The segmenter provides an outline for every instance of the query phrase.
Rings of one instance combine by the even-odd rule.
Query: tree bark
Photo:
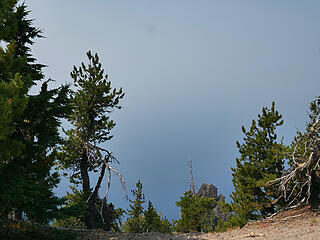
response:
[[[87,228],[90,229],[95,229],[98,227],[97,224],[97,212],[95,204],[95,199],[94,197],[90,197],[84,218],[84,222]],[[83,151],[83,152],[80,164],[81,173],[83,189],[83,192],[89,196],[91,195],[90,182],[88,171],[88,159],[87,155],[85,151]]]
[[[312,173],[311,177],[312,177],[311,193],[310,200],[309,199],[310,204],[313,209],[317,209],[319,208],[320,198],[320,175],[319,171],[315,170]]]

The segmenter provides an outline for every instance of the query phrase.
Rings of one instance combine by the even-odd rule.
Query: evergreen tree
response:
[[[151,201],[148,202],[148,207],[146,211],[144,211],[144,230],[142,231],[147,232],[154,232],[167,233],[171,233],[172,231],[172,224],[166,219],[168,218],[162,218],[161,216],[154,207]]]
[[[130,216],[125,224],[125,231],[135,233],[140,233],[144,232],[143,225],[144,218],[143,215],[143,205],[145,202],[145,197],[143,193],[142,192],[142,184],[139,180],[136,184],[136,189],[131,191],[134,197],[134,200],[129,200],[131,204],[129,204],[130,208],[130,210],[128,210],[128,215]]]
[[[58,173],[49,174],[56,158],[56,145],[61,141],[58,130],[60,123],[59,118],[65,117],[68,110],[68,86],[64,86],[51,90],[44,88],[39,94],[33,95],[28,94],[31,87],[44,79],[42,71],[44,65],[36,63],[36,59],[31,54],[30,46],[34,43],[34,39],[41,37],[41,31],[34,27],[31,20],[27,19],[28,13],[24,4],[17,6],[17,1],[13,0],[0,1],[0,41],[2,45],[0,49],[0,83],[2,88],[0,93],[1,109],[4,109],[4,120],[0,121],[5,131],[2,135],[0,151],[1,160],[0,175],[0,212],[3,217],[11,216],[20,219],[24,216],[30,220],[45,223],[54,217],[57,211],[57,207],[62,201],[53,194],[52,189],[58,182]],[[47,82],[42,85],[46,86]]]
[[[136,185],[136,189],[131,191],[135,199],[133,200],[128,200],[133,204],[129,204],[131,209],[128,212],[129,217],[124,224],[123,229],[125,232],[140,233],[147,232],[151,232],[172,233],[172,225],[167,218],[162,218],[160,214],[156,210],[150,200],[148,203],[148,207],[146,211],[143,211],[143,205],[145,202],[145,198],[142,192],[142,184],[139,180]]]
[[[0,151],[1,163],[4,167],[9,162],[14,155],[19,155],[23,146],[21,142],[15,140],[10,136],[16,128],[16,124],[15,123],[24,111],[28,100],[26,95],[27,91],[24,85],[26,81],[26,77],[18,73],[12,66],[20,66],[19,62],[23,62],[23,58],[16,58],[16,45],[13,39],[15,32],[16,34],[17,25],[13,8],[15,7],[16,1],[0,1],[0,42],[3,44],[0,47],[0,131]]]
[[[75,187],[71,187],[72,192],[67,192],[67,196],[64,196],[65,201],[64,205],[62,209],[64,213],[61,219],[57,219],[53,224],[54,226],[63,228],[84,229],[85,227],[84,221],[84,217],[86,210],[88,206],[86,202],[88,196],[84,194],[81,190],[77,190]]]
[[[213,208],[214,200],[213,198],[201,197],[197,195],[193,195],[190,191],[186,191],[183,197],[180,197],[180,201],[176,202],[176,205],[181,208],[180,214],[181,218],[176,222],[176,230],[179,232],[191,232],[195,231],[200,232],[205,219],[206,214]]]
[[[158,229],[155,229],[155,232],[166,233],[172,233],[173,229],[173,225],[172,222],[170,222],[166,217],[162,218],[164,217],[161,217],[160,227],[158,231]]]
[[[96,146],[111,139],[110,131],[115,126],[115,122],[109,118],[108,114],[115,108],[120,109],[119,102],[124,96],[121,88],[118,90],[111,87],[111,82],[107,81],[108,75],[105,75],[97,54],[92,55],[90,51],[86,54],[90,63],[86,66],[83,62],[79,68],[75,67],[71,73],[74,84],[77,89],[71,96],[71,103],[73,111],[69,118],[75,128],[65,132],[68,137],[63,146],[60,161],[62,168],[74,170],[74,174],[70,176],[70,181],[77,184],[82,182],[82,191],[89,196],[88,200],[88,207],[84,219],[86,227],[90,229],[97,228],[101,217],[97,210],[96,205],[99,201],[98,191],[105,172],[106,166],[110,160],[110,154],[107,150],[107,154],[104,158],[99,150],[103,149]],[[97,172],[101,166],[100,177],[93,191],[90,184],[89,171]]]
[[[277,142],[276,128],[283,124],[282,115],[275,110],[275,105],[273,102],[271,109],[263,107],[261,116],[259,113],[257,121],[253,120],[250,130],[247,132],[243,126],[242,130],[245,135],[243,144],[237,142],[237,146],[241,157],[236,159],[236,167],[232,168],[233,174],[233,183],[235,189],[231,196],[232,200],[232,210],[235,214],[230,221],[234,221],[234,219],[238,219],[242,224],[249,220],[255,220],[274,212],[275,210],[272,202],[277,195],[274,188],[270,188],[266,187],[266,183],[280,176],[284,168],[284,162],[286,147],[281,143]]]
[[[72,192],[68,192],[64,199],[66,200],[64,204],[61,209],[61,216],[52,224],[55,226],[65,228],[81,229],[85,229],[86,227],[84,219],[85,219],[86,210],[88,206],[87,200],[89,196],[83,193],[83,191],[79,190],[75,187],[71,187]],[[121,227],[122,221],[121,219],[124,212],[121,208],[115,209],[113,204],[109,203],[103,208],[104,214],[103,213],[104,221],[100,219],[97,224],[99,228],[109,231],[119,232]],[[98,203],[100,204],[96,204],[97,210],[100,210],[102,202]]]
[[[23,112],[26,106],[27,98],[21,93],[21,89],[23,89],[23,83],[19,74],[17,74],[13,77],[12,82],[0,81],[0,157],[1,161],[0,164],[0,168],[6,166],[13,156],[21,153],[23,146],[21,142],[15,141],[9,136],[14,132],[15,128],[14,123],[17,119]],[[4,49],[0,48],[0,63],[2,59],[1,53],[4,53]]]
[[[159,228],[160,230],[161,221],[160,217],[157,212],[155,208],[154,207],[150,200],[148,203],[148,207],[146,211],[144,212],[145,228],[144,226],[145,230],[143,231],[148,232],[156,232]]]

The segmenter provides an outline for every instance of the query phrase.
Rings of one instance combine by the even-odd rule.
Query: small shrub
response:
[[[229,220],[223,221],[219,220],[216,229],[215,227],[215,231],[220,232],[221,232],[238,227],[243,227],[247,222],[248,221],[244,218],[240,216],[232,215],[232,216],[227,219]]]
[[[214,231],[218,221],[218,219],[213,209],[205,213],[204,217],[201,223],[201,232],[206,232],[204,233],[212,232]]]
[[[60,217],[54,221],[52,225],[58,227],[63,228],[82,229],[86,228],[84,220],[85,213],[88,206],[87,202],[88,196],[74,187],[69,187],[72,189],[72,193],[68,192],[66,196],[64,197],[66,202],[65,206],[59,211],[62,213]],[[113,230],[111,231],[119,232],[121,227],[121,218],[125,211],[120,208],[116,210],[112,203],[108,203],[104,200],[97,198],[95,204],[96,204],[97,216],[99,217],[97,220],[98,227],[107,231]],[[103,210],[101,216],[101,209]],[[103,203],[103,208],[101,207]]]
[[[177,220],[176,223],[175,230],[178,232],[199,232],[202,230],[201,227],[205,220],[206,213],[210,211],[213,207],[214,199],[212,198],[200,197],[196,195],[192,195],[191,191],[186,191],[183,197],[180,198],[180,201],[176,202],[176,205],[181,208],[181,219]],[[208,230],[209,226],[205,229]]]
[[[125,222],[122,228],[123,232],[139,233],[148,232],[152,232],[171,233],[173,229],[173,226],[167,218],[162,218],[161,216],[152,205],[151,201],[149,201],[147,210],[145,212],[143,209],[143,205],[145,202],[145,198],[142,192],[142,184],[139,180],[136,185],[137,189],[131,191],[136,200],[130,200],[130,209],[128,212],[129,217]]]

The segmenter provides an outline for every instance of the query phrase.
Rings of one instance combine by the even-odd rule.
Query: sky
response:
[[[278,131],[278,135],[284,137],[284,143],[289,144],[297,130],[303,130],[306,122],[309,103],[319,94],[320,64],[320,1],[314,0],[305,1],[295,0],[233,0],[152,0],[101,0],[83,1],[59,0],[53,1],[25,0],[36,27],[42,29],[45,38],[37,40],[32,48],[35,58],[48,66],[44,71],[45,75],[56,80],[50,87],[55,87],[71,81],[70,75],[73,65],[79,66],[86,58],[86,51],[97,52],[113,86],[122,87],[126,95],[121,104],[123,108],[110,113],[117,124],[112,131],[114,138],[101,146],[111,150],[119,160],[121,165],[112,165],[124,176],[128,190],[134,189],[137,181],[141,179],[146,200],[152,201],[156,209],[171,220],[179,218],[179,209],[175,204],[189,187],[190,179],[187,161],[192,159],[194,180],[198,190],[203,182],[213,184],[228,198],[233,189],[231,167],[235,167],[235,159],[239,156],[235,142],[243,139],[241,125],[248,127],[265,105],[270,107],[273,100],[276,104],[276,108],[283,116],[285,123]],[[111,188],[108,198],[117,207],[128,209],[118,176],[113,175]],[[60,197],[68,190],[68,182],[64,179],[55,191]],[[102,197],[107,186],[105,181],[101,193]],[[39,91],[40,85],[32,90]]]

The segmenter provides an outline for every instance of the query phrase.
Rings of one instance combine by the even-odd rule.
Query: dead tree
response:
[[[295,140],[291,157],[290,156],[291,164],[291,168],[282,175],[281,177],[267,183],[267,186],[278,186],[279,197],[273,201],[273,205],[283,200],[284,204],[284,210],[287,209],[294,208],[310,204],[319,205],[320,181],[319,174],[320,168],[319,164],[320,160],[320,139],[319,135],[320,131],[320,113],[319,109],[320,103],[320,98],[319,98],[311,104],[311,113],[310,115],[311,121],[307,128],[306,132],[303,134],[299,133]]]
[[[192,165],[192,161],[189,160],[188,163],[190,170],[190,190],[192,195],[194,196],[195,194],[195,188],[193,176]]]

